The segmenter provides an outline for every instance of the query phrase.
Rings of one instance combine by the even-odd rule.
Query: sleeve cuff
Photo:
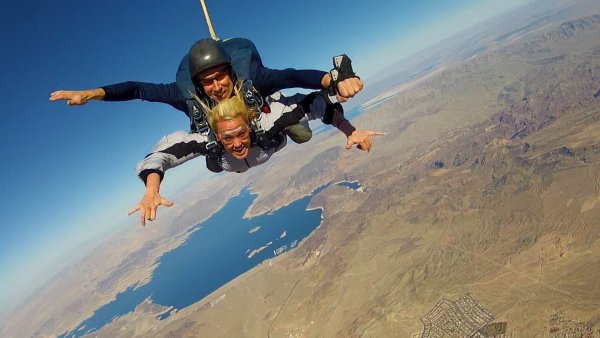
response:
[[[141,171],[138,176],[144,183],[145,186],[147,182],[147,178],[149,174],[154,173],[158,174],[160,177],[160,179],[161,183],[164,177],[164,172],[154,169],[146,169],[142,171]]]

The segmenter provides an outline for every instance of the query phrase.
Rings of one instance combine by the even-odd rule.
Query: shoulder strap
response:
[[[208,135],[211,131],[207,121],[205,113],[203,109],[198,102],[194,99],[190,99],[186,101],[188,109],[188,115],[190,118],[190,129],[192,133],[199,133],[204,135]]]
[[[205,113],[199,103],[194,99],[186,101],[190,118],[190,133],[198,133],[207,136],[209,140],[205,145],[207,156],[212,159],[219,159],[222,154],[222,147],[220,143],[216,141],[216,136],[208,124]]]

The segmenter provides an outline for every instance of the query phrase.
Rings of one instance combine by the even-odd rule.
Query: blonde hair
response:
[[[195,95],[195,98],[205,111],[207,120],[211,128],[215,132],[217,132],[217,124],[219,121],[232,120],[240,116],[248,123],[249,123],[257,116],[255,111],[249,108],[240,89],[241,85],[239,82],[234,89],[234,95],[230,98],[225,99],[212,106],[210,106]]]

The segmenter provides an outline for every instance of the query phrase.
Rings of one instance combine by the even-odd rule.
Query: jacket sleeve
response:
[[[281,125],[284,123],[288,125],[300,116],[300,111],[304,112],[307,120],[321,119],[325,124],[330,124],[348,136],[353,133],[356,129],[344,116],[343,107],[338,103],[335,104],[326,99],[326,92],[321,91],[311,93],[307,95],[301,94],[297,94],[280,99],[292,100],[286,104],[290,107],[294,102],[297,106],[289,113],[283,114],[280,120],[275,121],[274,126]],[[332,122],[325,122],[327,114]],[[297,108],[301,108],[299,112]],[[285,116],[289,114],[291,116]]]
[[[264,96],[268,96],[282,89],[292,88],[321,89],[321,81],[326,72],[315,70],[298,70],[290,68],[282,70],[277,70],[271,69],[261,66],[252,69],[251,75],[254,87]]]
[[[163,103],[168,104],[177,109],[186,113],[187,115],[187,108],[186,99],[180,91],[176,83],[162,84],[147,83],[143,82],[128,81],[128,82],[119,83],[101,87],[103,88],[106,94],[104,100],[107,101],[125,101],[138,99],[146,101]]]
[[[270,136],[283,132],[287,127],[299,123],[303,118],[312,119],[316,118],[311,114],[307,114],[313,109],[325,109],[325,105],[319,105],[314,103],[320,98],[320,92],[313,92],[307,95],[301,94],[296,94],[290,97],[280,98],[282,102],[284,98],[290,102],[285,103],[287,106],[294,107],[291,111],[283,113],[280,117],[275,120],[272,127],[267,131]]]
[[[136,170],[137,174],[145,184],[147,177],[150,173],[156,173],[160,175],[162,181],[165,171],[172,168],[180,165],[196,157],[207,154],[206,147],[208,140],[206,136],[196,133],[191,134],[183,131],[179,131],[163,137],[149,154],[137,165]]]

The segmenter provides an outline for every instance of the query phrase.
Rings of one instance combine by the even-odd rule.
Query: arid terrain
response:
[[[194,304],[161,321],[155,318],[168,309],[144,301],[135,311],[113,321],[91,336],[119,337],[568,337],[600,337],[600,62],[600,6],[591,1],[550,1],[544,19],[536,13],[537,26],[523,20],[521,29],[512,29],[499,40],[488,41],[484,51],[447,61],[398,86],[391,87],[365,105],[365,113],[352,122],[359,128],[386,131],[386,135],[376,139],[370,154],[343,150],[344,138],[329,131],[315,136],[306,156],[290,158],[297,146],[291,146],[251,176],[232,175],[225,186],[219,177],[183,192],[191,204],[167,211],[164,218],[144,229],[125,230],[123,235],[56,278],[49,287],[41,291],[0,330],[1,337],[54,336],[73,329],[99,307],[136,282],[148,281],[157,257],[185,241],[188,228],[206,218],[248,182],[258,197],[246,215],[254,215],[273,210],[305,195],[329,181],[358,180],[364,188],[361,192],[333,185],[314,197],[310,207],[323,207],[324,220],[320,227],[291,251],[266,261]],[[210,199],[193,199],[193,195],[217,190],[221,191]]]

